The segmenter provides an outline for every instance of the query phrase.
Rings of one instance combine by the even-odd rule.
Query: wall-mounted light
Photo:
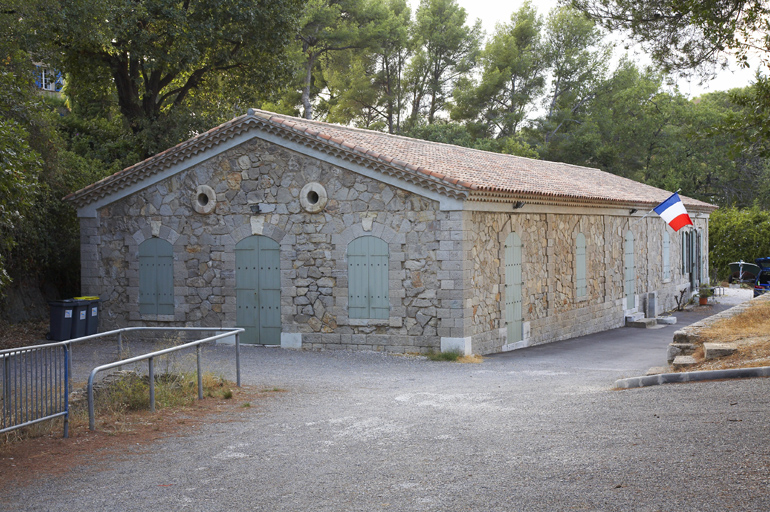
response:
[[[522,208],[525,204],[526,203],[522,201],[518,201],[513,204],[513,208],[514,210]]]
[[[633,208],[629,210],[629,214],[633,215],[634,214],[639,210],[637,209]]]
[[[252,204],[250,207],[252,213],[255,214],[260,213],[260,205],[258,204]]]

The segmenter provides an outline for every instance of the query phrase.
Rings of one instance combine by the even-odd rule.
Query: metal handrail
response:
[[[102,334],[118,333],[134,330],[140,330],[215,331],[226,331],[221,334],[169,348],[99,366],[93,369],[89,376],[87,390],[88,395],[89,427],[91,431],[95,430],[95,420],[93,390],[93,381],[96,374],[101,371],[148,359],[150,394],[150,404],[151,412],[155,412],[154,367],[153,358],[186,348],[196,346],[198,391],[199,400],[203,398],[202,389],[202,380],[200,356],[200,344],[235,335],[236,357],[236,386],[241,387],[239,335],[246,330],[242,328],[175,328],[135,327],[133,328],[125,328]],[[97,335],[84,337],[87,338],[99,337]],[[82,341],[84,338],[77,338]]]

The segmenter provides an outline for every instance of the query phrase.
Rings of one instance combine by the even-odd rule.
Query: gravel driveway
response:
[[[767,426],[768,379],[661,386],[624,391],[609,389],[617,378],[637,375],[665,361],[665,348],[677,326],[656,330],[626,328],[486,358],[482,364],[435,363],[424,359],[349,352],[298,352],[247,346],[243,351],[244,383],[288,389],[258,408],[244,411],[226,421],[209,423],[198,432],[168,438],[154,445],[155,453],[127,453],[125,457],[0,492],[0,510],[370,511],[649,510],[770,510],[770,430]],[[233,347],[217,347],[206,351],[206,363],[226,365]],[[702,310],[679,314],[680,325],[703,318]]]

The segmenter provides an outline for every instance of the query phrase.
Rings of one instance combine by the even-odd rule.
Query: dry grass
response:
[[[24,346],[33,345],[41,341],[44,341],[49,329],[49,325],[48,321],[31,321],[14,324],[10,324],[0,320],[0,350],[23,347]]]
[[[753,304],[749,309],[742,313],[716,322],[700,331],[696,350],[693,356],[698,362],[679,371],[710,370],[770,366],[770,302],[764,301]],[[705,342],[726,343],[734,343],[738,350],[733,355],[717,359],[705,360],[703,346]]]
[[[482,363],[483,361],[483,357],[479,355],[473,354],[465,356],[458,357],[457,361],[459,363],[468,363],[475,364]]]

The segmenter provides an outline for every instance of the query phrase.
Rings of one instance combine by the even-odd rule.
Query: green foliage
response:
[[[480,20],[472,26],[466,26],[467,12],[453,0],[422,0],[417,10],[412,36],[415,53],[406,72],[411,103],[410,123],[417,124],[420,116],[426,116],[428,125],[434,123],[437,115],[451,96],[454,85],[461,76],[472,69],[480,47],[482,34]]]
[[[138,1],[110,0],[95,3],[89,0],[52,1],[55,7],[48,10],[41,31],[51,35],[51,46],[60,52],[62,59],[58,63],[79,86],[70,90],[70,95],[82,106],[91,97],[103,98],[114,91],[120,113],[137,139],[142,157],[147,156],[184,140],[202,127],[198,122],[231,116],[232,109],[241,100],[254,101],[265,96],[264,91],[277,86],[288,69],[284,49],[293,38],[300,2],[296,0],[196,0],[181,3],[168,0],[142,0]]]
[[[454,93],[455,104],[451,110],[452,119],[468,121],[468,128],[476,134],[488,137],[506,137],[515,135],[545,84],[544,73],[548,63],[544,55],[544,49],[540,43],[542,20],[531,3],[527,1],[519,10],[513,13],[509,24],[500,24],[480,55],[481,78],[478,83],[470,77],[460,79]]]
[[[731,52],[740,62],[747,63],[747,53],[760,51],[766,56],[770,50],[769,41],[766,37],[767,21],[770,16],[770,6],[765,2],[753,0],[571,0],[572,4],[610,30],[622,30],[628,33],[634,41],[641,43],[652,58],[668,70],[690,71],[698,70],[705,76],[712,74],[716,65],[725,65]]]
[[[770,256],[770,212],[755,206],[750,208],[742,209],[730,207],[722,208],[712,213],[709,222],[709,262],[711,269],[716,271],[719,278],[726,279],[729,273],[729,263],[742,260],[752,262],[757,258]]]
[[[462,355],[459,350],[449,350],[451,351],[435,352],[432,351],[427,354],[428,359],[432,361],[443,361],[456,362]]]

